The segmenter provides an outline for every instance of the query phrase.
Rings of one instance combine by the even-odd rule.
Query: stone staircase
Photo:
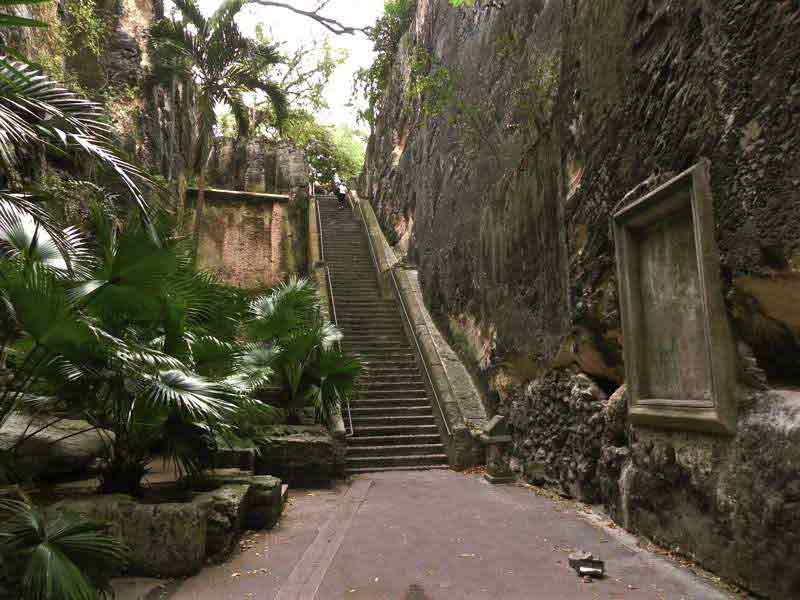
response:
[[[349,208],[339,208],[334,197],[317,197],[319,204],[326,261],[329,268],[339,326],[344,334],[343,351],[360,357],[364,368],[351,403],[351,410],[354,435],[347,440],[347,474],[381,471],[448,468],[447,457],[432,410],[432,406],[414,350],[404,330],[400,307],[394,299],[387,300],[382,297],[363,225],[353,216]],[[348,418],[345,410],[345,426],[349,428]]]

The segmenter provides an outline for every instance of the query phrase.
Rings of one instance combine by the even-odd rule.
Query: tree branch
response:
[[[262,6],[283,8],[316,21],[331,32],[337,35],[352,35],[359,34],[369,35],[371,27],[355,27],[347,26],[335,19],[321,15],[320,12],[328,4],[329,0],[323,1],[315,10],[303,10],[293,6],[285,2],[270,0],[249,0],[250,3],[257,4]]]

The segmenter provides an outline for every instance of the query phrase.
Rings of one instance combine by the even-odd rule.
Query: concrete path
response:
[[[478,476],[445,471],[384,473],[361,476],[331,491],[298,491],[280,523],[272,532],[255,535],[229,564],[209,568],[180,585],[171,596],[174,600],[335,600],[437,600],[441,599],[566,600],[578,599],[639,600],[717,600],[731,597],[663,558],[636,547],[634,538],[594,524],[567,502],[554,502],[520,486],[490,486]],[[567,556],[574,549],[588,550],[606,561],[607,578],[589,583],[582,582],[567,565]]]

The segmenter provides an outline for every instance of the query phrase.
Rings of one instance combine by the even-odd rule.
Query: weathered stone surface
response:
[[[195,501],[207,508],[208,512],[205,554],[206,558],[215,561],[225,558],[232,550],[244,526],[247,513],[246,498],[249,492],[250,487],[249,483],[227,483],[218,489],[199,494]]]
[[[109,532],[125,543],[130,551],[129,572],[134,575],[157,576],[186,576],[197,572],[202,566],[206,552],[207,530],[209,507],[208,502],[194,502],[151,504],[143,504],[126,495],[109,495],[62,500],[46,508],[49,514],[71,511],[108,525]]]
[[[654,431],[636,430],[621,487],[621,518],[632,529],[646,533],[663,544],[689,554],[714,571],[743,583],[755,591],[769,597],[796,598],[800,589],[800,572],[782,567],[800,542],[800,479],[796,467],[800,458],[800,393],[780,392],[761,396],[740,422],[735,438],[709,437],[689,433],[672,435]],[[761,574],[782,572],[782,577],[764,578]]]
[[[259,530],[268,529],[274,526],[282,513],[284,500],[282,496],[282,481],[276,477],[265,475],[252,475],[247,473],[222,472],[211,475],[210,480],[226,485],[245,485],[250,486],[244,499],[245,516],[242,525],[248,530]]]
[[[291,485],[304,485],[327,484],[334,478],[342,475],[344,467],[344,445],[333,438],[325,428],[320,426],[275,426],[263,436],[256,461],[256,473],[276,475]]]
[[[512,454],[519,460],[524,476],[533,484],[553,484],[569,495],[590,503],[600,498],[595,475],[598,461],[602,453],[602,441],[605,428],[607,399],[605,394],[587,375],[566,373],[549,374],[531,383],[515,398],[510,407],[510,423],[513,440]]]
[[[35,417],[17,412],[11,415],[0,432],[0,448],[9,449],[26,436],[40,429],[43,429],[22,444],[18,450],[16,464],[18,471],[17,475],[22,479],[57,478],[65,475],[85,472],[93,460],[103,455],[106,449],[105,439],[85,421],[65,419],[45,428],[54,419],[45,415]],[[109,432],[102,435],[114,436]]]
[[[66,511],[77,513],[107,525],[108,531],[119,539],[130,549],[128,573],[133,575],[178,577],[197,573],[207,560],[218,561],[225,559],[234,548],[239,536],[243,531],[270,528],[275,525],[284,508],[281,479],[269,476],[256,476],[237,470],[217,471],[203,480],[203,485],[214,489],[197,493],[189,493],[191,497],[183,502],[146,503],[125,495],[96,495],[64,499],[47,507],[47,514],[54,515]]]

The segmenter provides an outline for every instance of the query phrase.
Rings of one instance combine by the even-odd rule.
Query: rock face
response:
[[[514,441],[513,453],[524,467],[524,477],[532,483],[540,485],[549,483],[562,488],[565,493],[586,502],[598,501],[601,497],[596,474],[598,461],[601,455],[607,402],[606,394],[586,375],[554,372],[530,383],[512,403],[510,415]]]
[[[795,476],[784,468],[798,459],[792,402],[800,360],[800,211],[800,14],[795,3],[687,2],[636,0],[509,0],[501,7],[453,9],[446,0],[418,1],[416,18],[402,42],[369,145],[363,188],[390,240],[418,266],[425,301],[448,323],[454,343],[481,374],[497,412],[510,416],[514,436],[513,465],[530,480],[548,483],[580,498],[605,503],[620,523],[693,556],[711,569],[771,598],[800,596],[800,581],[773,574],[794,572],[790,549],[800,538],[800,525],[786,510],[794,505]],[[648,430],[625,422],[625,375],[613,239],[609,222],[611,211],[632,189],[645,190],[703,159],[710,159],[715,228],[727,314],[739,346],[739,413],[735,436]],[[410,93],[412,79],[421,95]]]
[[[343,474],[344,468],[344,445],[333,438],[325,428],[320,426],[277,426],[263,437],[256,460],[256,472],[274,474],[293,486],[328,484],[334,478]]]
[[[0,448],[5,449],[11,448],[28,435],[36,433],[19,446],[15,463],[18,470],[17,477],[23,480],[42,479],[57,479],[66,475],[86,472],[89,465],[106,451],[105,439],[85,421],[64,419],[48,427],[54,421],[52,417],[34,417],[20,413],[12,413],[0,432]],[[102,435],[114,435],[109,432]]]

